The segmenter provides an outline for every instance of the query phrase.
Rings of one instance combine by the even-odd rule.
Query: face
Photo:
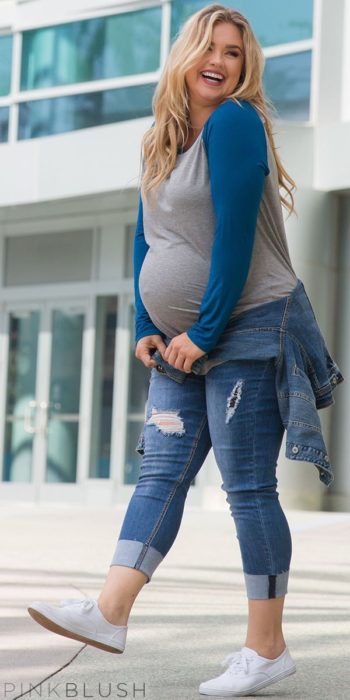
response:
[[[190,99],[204,106],[212,104],[220,104],[226,96],[232,93],[238,82],[242,71],[244,54],[243,43],[239,29],[231,23],[221,22],[214,25],[212,36],[212,44],[197,64],[187,71],[185,77]],[[211,79],[203,76],[207,71],[218,73],[221,79]]]

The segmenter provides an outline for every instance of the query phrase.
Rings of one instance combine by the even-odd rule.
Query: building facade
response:
[[[186,18],[207,3],[196,0],[131,1],[55,0],[0,0],[0,475],[0,499],[45,502],[126,504],[137,480],[141,459],[135,448],[143,424],[149,372],[134,356],[133,238],[136,220],[142,134],[152,123],[152,96],[173,39]],[[247,15],[266,55],[265,90],[276,106],[275,137],[285,167],[297,183],[296,204],[298,215],[285,220],[291,255],[296,272],[302,278],[329,347],[347,379],[347,339],[350,334],[349,293],[350,237],[350,3],[345,0],[297,0],[289,4],[274,0],[225,2]],[[336,477],[329,490],[319,483],[314,466],[285,460],[283,444],[278,469],[280,495],[288,507],[350,510],[350,470],[347,464],[350,408],[345,382],[337,390],[337,405],[320,413]],[[211,451],[190,490],[188,504],[209,507],[226,507],[218,469]]]

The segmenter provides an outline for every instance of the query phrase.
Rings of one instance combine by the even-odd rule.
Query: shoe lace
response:
[[[84,611],[88,611],[94,607],[94,600],[87,598],[83,598],[85,599],[65,599],[60,602],[60,606],[63,607],[67,605],[79,605]]]
[[[246,675],[249,671],[248,658],[241,649],[240,651],[234,652],[226,656],[224,660],[220,663],[224,667],[229,667],[229,672],[233,674],[243,670]]]

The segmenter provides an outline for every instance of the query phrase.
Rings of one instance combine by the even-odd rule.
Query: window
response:
[[[38,29],[23,32],[23,41],[21,83],[21,90],[28,90],[152,72],[158,69],[160,60],[161,7],[147,9]]]
[[[268,59],[265,66],[264,81],[266,95],[272,100],[280,118],[290,119],[296,121],[309,119],[311,72],[311,51],[307,51],[298,53],[275,57]]]
[[[53,283],[61,283],[87,280],[91,279],[91,268],[93,237],[93,232],[90,228],[86,230],[64,231],[47,234],[20,235],[5,238],[5,260],[4,264],[5,276],[5,286]]]
[[[61,133],[69,131],[148,116],[152,114],[152,98],[155,84],[145,84],[110,90],[72,95],[21,103],[19,110],[19,139],[28,139]]]
[[[296,0],[292,3],[282,2],[278,0],[267,0],[263,2],[255,0],[229,0],[222,4],[237,10],[247,17],[259,42],[264,47],[308,39],[312,37],[313,0]],[[171,34],[172,40],[188,17],[210,3],[200,0],[173,0],[172,5]]]
[[[1,107],[0,110],[0,143],[3,143],[8,141],[9,118],[9,107]]]
[[[67,483],[75,483],[77,479],[77,462],[80,422],[80,398],[83,355],[82,353],[85,316],[83,312],[73,309],[54,309],[52,316],[52,349],[50,375],[49,406],[49,421],[47,435],[46,482]]]
[[[12,57],[12,35],[0,35],[0,97],[5,97],[9,95],[11,89]],[[8,141],[9,123],[9,108],[6,104],[0,107],[0,143],[5,143]]]
[[[12,55],[12,35],[4,35],[0,37],[0,96],[5,96],[10,93],[11,85],[11,77]]]

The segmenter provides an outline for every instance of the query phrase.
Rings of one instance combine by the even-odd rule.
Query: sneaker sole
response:
[[[213,691],[204,691],[199,690],[199,693],[205,695],[211,695],[225,697],[237,697],[249,695],[256,691],[273,684],[286,677],[295,673],[296,671],[296,666],[291,667],[291,668],[281,672],[267,681],[264,681],[253,687],[247,690],[239,691],[226,691],[218,690],[217,692]]]
[[[105,651],[112,653],[123,653],[124,649],[113,647],[88,637],[79,634],[62,627],[48,618],[43,614],[30,607],[27,609],[32,618],[43,627],[57,634],[88,644]]]

